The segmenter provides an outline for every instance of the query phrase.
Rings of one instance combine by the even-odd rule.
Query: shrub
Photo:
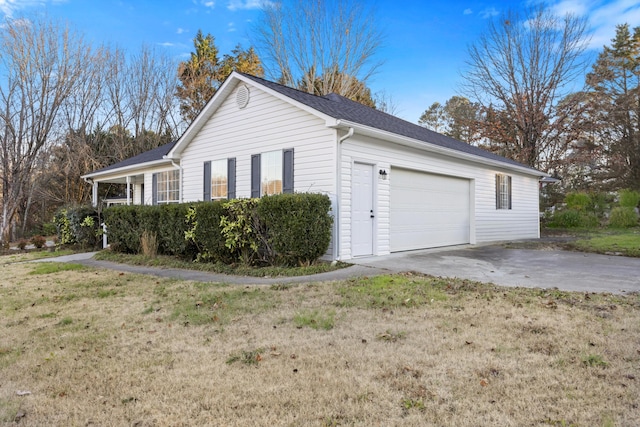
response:
[[[157,233],[160,253],[168,255],[183,255],[192,259],[195,252],[194,246],[185,237],[185,233],[188,229],[187,217],[187,213],[190,207],[190,204],[170,204],[156,206],[158,211],[157,216],[157,227],[155,231]]]
[[[565,201],[567,209],[577,211],[583,211],[587,210],[592,203],[591,197],[587,193],[581,192],[569,192],[565,197]]]
[[[274,253],[275,261],[290,265],[308,265],[326,253],[330,243],[331,237],[332,218],[330,214],[331,202],[327,195],[305,193],[298,194],[283,194],[263,197],[258,206],[258,214],[262,221],[267,233],[266,239],[269,246]]]
[[[69,206],[59,209],[54,216],[53,222],[56,226],[58,238],[60,244],[80,244],[86,247],[94,247],[98,245],[101,230],[100,225],[99,215],[96,209],[90,206],[81,205],[79,206]]]
[[[115,205],[104,210],[104,218],[107,229],[107,238],[112,250],[125,253],[140,253],[140,242],[142,231],[138,216],[141,206],[129,205]],[[155,230],[155,227],[148,227],[146,228]]]
[[[230,250],[226,246],[226,240],[222,233],[221,220],[226,211],[223,205],[227,201],[215,201],[213,202],[201,202],[194,204],[189,208],[186,216],[188,228],[184,235],[190,243],[196,248],[199,260],[229,263],[234,262],[234,257]]]
[[[640,193],[629,189],[625,189],[620,191],[618,195],[619,197],[619,206],[622,207],[635,208],[639,205],[640,201]]]
[[[18,249],[23,250],[25,250],[26,247],[28,242],[24,239],[20,239],[17,244]]]
[[[57,234],[57,230],[56,225],[52,222],[48,222],[43,224],[42,223],[41,231],[44,236],[52,236]]]
[[[574,209],[568,209],[566,210],[558,211],[553,214],[550,224],[551,227],[568,228],[573,228],[594,227],[598,226],[599,221],[596,215],[592,213],[579,211]]]
[[[185,232],[189,229],[185,218],[190,205],[184,204],[170,204],[168,205],[120,205],[110,207],[104,211],[104,216],[107,227],[108,241],[114,251],[126,253],[142,253],[141,245],[142,234],[145,229],[156,236],[159,254],[188,256],[193,255],[194,251],[191,244],[185,240]]]
[[[40,235],[36,235],[31,237],[30,241],[35,247],[39,249],[44,247],[46,243],[46,238]]]
[[[240,261],[244,265],[254,265],[260,258],[261,235],[260,232],[262,228],[258,216],[256,207],[261,199],[236,199],[224,203],[225,215],[221,217],[221,233],[225,240],[225,246],[231,251],[237,253]]]
[[[638,225],[638,215],[632,207],[621,207],[623,206],[612,209],[609,219],[609,226],[615,228],[627,228],[632,227]]]

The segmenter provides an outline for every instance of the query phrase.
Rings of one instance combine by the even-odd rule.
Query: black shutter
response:
[[[236,158],[228,158],[227,177],[227,200],[231,200],[236,198]]]
[[[287,149],[283,151],[283,193],[294,193],[294,149]]]
[[[259,198],[261,194],[260,188],[261,186],[261,155],[257,154],[251,156],[251,198]]]
[[[204,162],[203,185],[203,201],[209,201],[212,199],[211,194],[211,162]]]
[[[506,177],[508,178],[508,209],[511,210],[512,208],[512,177],[510,176]]]
[[[157,205],[158,201],[157,202],[158,182],[157,172],[152,175],[152,203],[153,205]]]
[[[496,209],[500,209],[500,177],[502,177],[498,174],[496,174],[495,177],[495,185],[496,205]]]

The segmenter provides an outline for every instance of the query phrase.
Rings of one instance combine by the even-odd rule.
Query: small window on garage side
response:
[[[512,180],[511,176],[506,175],[502,174],[496,174],[496,209],[502,210],[505,209],[507,210],[512,209]]]

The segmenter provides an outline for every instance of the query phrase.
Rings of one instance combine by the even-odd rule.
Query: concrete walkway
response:
[[[396,253],[385,256],[351,259],[352,266],[330,272],[306,276],[269,278],[228,275],[201,271],[128,265],[93,259],[94,252],[38,260],[32,262],[73,262],[93,267],[104,268],[120,271],[204,282],[216,282],[234,284],[255,284],[300,283],[323,281],[344,280],[352,278],[409,271],[444,277],[454,277],[514,287],[557,288],[566,291],[624,293],[640,292],[640,259],[609,255],[602,255],[556,250],[509,249],[500,245],[468,246]]]
[[[233,284],[262,284],[266,285],[284,283],[300,283],[341,280],[384,274],[390,272],[385,270],[370,266],[356,265],[328,272],[305,276],[283,277],[274,278],[230,275],[193,270],[139,266],[96,260],[92,259],[96,252],[87,252],[57,257],[40,259],[28,262],[70,262],[98,268],[102,268],[125,272],[152,275],[165,278],[174,278],[182,280],[191,280],[201,282],[213,282]]]

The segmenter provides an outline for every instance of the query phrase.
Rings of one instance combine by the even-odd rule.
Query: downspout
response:
[[[342,154],[341,146],[344,141],[352,137],[354,133],[354,127],[350,127],[347,133],[338,139],[336,157],[336,196],[335,211],[334,231],[335,235],[333,251],[333,259],[338,260],[340,252],[339,250],[340,244],[340,210],[342,190],[341,170]],[[338,125],[341,123],[338,119]]]
[[[173,167],[179,169],[179,203],[183,203],[183,169],[180,165],[176,164],[174,159],[171,159],[171,163]]]

